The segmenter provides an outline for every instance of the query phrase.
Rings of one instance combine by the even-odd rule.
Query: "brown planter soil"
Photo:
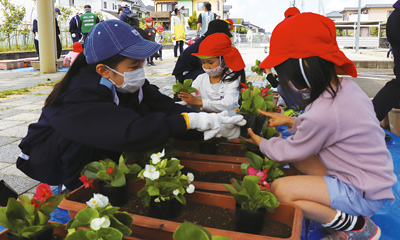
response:
[[[232,173],[228,175],[241,176],[237,179],[241,180],[243,177],[241,170],[240,164],[220,163],[216,163],[201,161],[196,161],[180,160],[181,164],[187,168],[196,170],[203,173],[206,172],[215,172],[216,175],[221,175],[225,172]],[[196,180],[196,174],[193,183],[195,186],[196,190],[204,191],[213,193],[224,194],[230,195],[229,191],[223,186],[223,183],[230,183],[225,181],[214,182],[208,182],[200,181]],[[300,175],[298,171],[292,168],[282,168],[283,172],[288,176]],[[271,189],[263,186],[259,188],[262,190],[269,191]],[[221,179],[226,180],[226,177],[222,176],[215,176]],[[185,168],[183,168],[184,173]]]
[[[231,142],[231,139],[227,142],[220,142],[219,144],[218,151],[217,155],[213,155],[213,156],[217,156],[221,155],[226,156],[240,157],[244,157],[247,151],[245,149],[241,149],[241,146],[240,139],[237,139],[240,141],[236,142]],[[199,148],[199,142],[197,141],[186,141],[178,140],[174,139],[172,143],[173,146],[180,152],[194,153],[198,153],[201,154]],[[221,157],[215,157],[218,159]]]
[[[277,208],[275,210],[275,214],[267,213],[267,218],[287,225],[291,228],[290,237],[286,238],[264,236],[212,228],[206,227],[207,230],[211,232],[212,235],[226,236],[234,240],[244,239],[249,240],[254,240],[267,239],[271,240],[286,239],[292,240],[296,239],[300,239],[302,222],[303,215],[299,207],[291,204],[282,204]],[[133,218],[133,226],[131,227],[134,237],[138,237],[144,239],[151,239],[155,240],[164,239],[172,239],[173,233],[180,223],[172,221],[158,219],[134,214],[130,214]],[[196,191],[192,194],[187,194],[186,197],[188,202],[225,208],[229,211],[235,209],[235,201],[233,197],[224,195]],[[77,212],[86,207],[86,204],[79,202],[89,200],[97,190],[92,188],[86,189],[82,186],[71,193],[68,198],[63,199],[59,206],[60,208],[68,210],[71,217],[75,216]],[[143,187],[143,183],[130,181],[129,184],[129,191],[131,194],[135,194]],[[97,188],[97,184],[95,183],[95,187]]]
[[[61,240],[65,238],[68,232],[67,231],[65,228],[55,228],[54,231],[54,235],[53,239],[56,240]],[[1,232],[0,233],[0,240],[8,240],[7,233],[7,229]]]
[[[207,154],[188,152],[179,152],[177,158],[181,160],[184,159],[184,160],[199,161],[217,162],[226,163],[237,164],[246,163],[248,162],[246,157],[233,156],[217,155]]]

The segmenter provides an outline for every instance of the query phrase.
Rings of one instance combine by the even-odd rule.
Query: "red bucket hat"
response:
[[[289,18],[287,17],[292,16],[299,14],[300,14],[300,12],[298,8],[296,7],[291,7],[287,9],[284,14],[285,18]]]
[[[336,30],[334,22],[330,19],[321,15],[312,13],[301,13],[286,19],[277,25],[272,33],[270,45],[270,53],[259,66],[262,68],[271,68],[276,66],[291,58],[297,59],[317,56],[328,61],[332,62],[341,70],[345,73],[353,77],[357,77],[357,71],[354,63],[346,57],[342,51],[339,48],[336,41]]]
[[[83,51],[83,47],[81,43],[79,42],[75,42],[73,45],[73,52],[75,52],[79,53]]]
[[[239,51],[234,47],[232,47],[232,43],[229,37],[224,33],[215,33],[206,37],[200,44],[199,48],[198,53],[193,53],[192,55],[200,57],[204,56],[211,57],[217,57],[222,56],[226,64],[231,70],[235,71],[239,71],[245,68],[245,64]]]

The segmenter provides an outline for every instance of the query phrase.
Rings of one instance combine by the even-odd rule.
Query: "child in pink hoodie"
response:
[[[72,64],[76,58],[83,50],[82,44],[79,42],[75,42],[73,45],[73,50],[68,53],[65,57],[63,61],[63,65],[68,67],[72,65]]]

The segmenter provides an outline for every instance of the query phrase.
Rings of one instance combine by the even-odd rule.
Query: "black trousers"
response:
[[[62,47],[60,39],[58,35],[56,35],[56,39],[57,53],[57,59],[59,59],[61,55],[62,51]],[[40,58],[39,53],[39,44],[38,40],[35,39],[34,42],[35,48],[38,55],[38,58]]]
[[[395,78],[388,82],[386,84],[377,94],[373,99],[373,103],[376,114],[379,121],[383,120],[387,114],[392,108],[396,106],[400,106],[400,9],[395,8],[394,12],[390,15],[387,22],[386,31],[388,40],[391,45],[394,57],[394,70]]]
[[[177,52],[178,52],[178,48],[179,48],[180,56],[183,52],[183,49],[184,41],[176,41],[176,45],[174,47],[174,57],[178,57]]]

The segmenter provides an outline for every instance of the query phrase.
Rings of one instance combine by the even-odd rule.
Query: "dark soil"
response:
[[[169,220],[177,222],[181,222],[188,221],[202,226],[233,231],[235,230],[234,221],[234,210],[228,209],[196,203],[188,202],[187,205],[183,206],[180,216]],[[291,237],[291,227],[283,223],[266,218],[265,220],[264,227],[260,235],[271,236],[269,237],[287,238]],[[126,211],[130,213],[145,216],[149,216],[149,208],[142,205],[140,198],[135,195],[131,195],[127,204],[120,208],[121,211]]]
[[[233,145],[224,144],[220,144],[218,150],[218,155],[233,156],[245,157],[246,155],[246,151],[248,150],[242,149],[241,150],[241,145],[239,144],[236,146],[232,144]]]
[[[197,181],[205,182],[220,183],[225,183],[230,184],[230,179],[233,178],[240,180],[244,179],[243,178],[243,175],[232,172],[226,171],[222,171],[204,172],[200,172],[194,169],[186,167],[184,167],[181,171],[181,172],[186,175],[189,171],[190,172],[194,174],[194,180]]]

